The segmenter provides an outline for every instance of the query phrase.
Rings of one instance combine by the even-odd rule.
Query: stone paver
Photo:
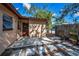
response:
[[[11,54],[11,56],[24,56],[22,55],[27,56],[79,56],[79,47],[77,46],[73,46],[71,43],[67,42],[62,42],[62,40],[59,40],[62,38],[58,37],[47,37],[39,38],[33,37],[35,38],[29,38],[25,37],[25,38],[20,39],[22,40],[17,41],[12,45],[8,48],[13,48],[26,46],[26,48],[19,49],[17,50],[13,50]],[[33,47],[29,48],[29,47],[27,49],[28,44],[30,47],[31,45],[35,45],[35,47]],[[38,46],[39,45],[41,46]]]

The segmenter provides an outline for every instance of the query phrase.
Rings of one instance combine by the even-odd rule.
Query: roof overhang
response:
[[[19,19],[23,19],[27,20],[25,19],[30,20],[38,20],[36,19],[47,22],[47,19],[40,18],[30,17],[22,16],[11,3],[2,3],[2,5],[3,5],[12,12],[16,15],[17,15]]]

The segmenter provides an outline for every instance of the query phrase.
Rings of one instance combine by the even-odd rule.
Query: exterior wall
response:
[[[9,45],[12,44],[14,41],[17,40],[18,37],[17,37],[17,32],[19,34],[20,32],[22,32],[23,29],[23,26],[22,23],[28,23],[29,24],[29,29],[28,30],[29,30],[29,34],[31,38],[32,35],[39,36],[40,37],[40,36],[46,36],[46,33],[47,31],[46,31],[46,20],[43,21],[42,19],[41,20],[37,20],[37,19],[33,20],[31,19],[31,21],[26,21],[25,19],[24,20],[23,19],[18,19],[18,17],[8,9],[6,7],[1,4],[0,4],[0,54],[3,53],[4,51]],[[13,25],[13,30],[7,30],[7,31],[3,31],[3,14],[6,14],[12,17],[13,24],[12,25]],[[17,28],[18,20],[20,20],[22,22],[19,24],[21,28],[20,30],[19,29],[17,29],[18,27]],[[33,28],[33,26],[36,26],[36,28]],[[32,29],[33,32],[32,33],[30,33]],[[36,34],[33,33],[34,31]],[[33,31],[33,29],[35,30]],[[38,29],[37,31],[36,29]],[[36,20],[36,21],[35,21]],[[18,36],[19,36],[19,35]]]
[[[29,36],[32,37],[41,37],[46,36],[46,31],[47,33],[46,29],[46,25],[44,24],[29,24]]]
[[[21,37],[23,34],[23,23],[25,23],[29,24],[29,21],[26,19],[19,19],[20,23],[19,21],[19,26],[20,28],[18,29],[18,33]],[[26,33],[26,37],[27,35],[29,33]],[[26,32],[28,32],[27,30]],[[28,30],[29,30],[29,29],[28,28]]]
[[[11,44],[17,39],[17,21],[18,19],[16,15],[14,14],[9,10],[2,5],[0,3],[0,54]],[[13,23],[13,30],[11,30],[3,31],[3,15],[4,13],[7,14],[12,17]]]
[[[46,27],[46,23],[45,22],[41,22],[35,21],[36,22],[32,21],[34,22],[30,21],[29,24],[29,36],[32,37],[40,37],[38,38],[46,36],[47,32]]]
[[[41,20],[37,19],[29,19],[31,20],[27,19],[20,19],[21,21],[20,25],[21,29],[21,33],[22,35],[22,31],[23,27],[22,29],[22,23],[27,23],[29,26],[28,30],[26,32],[26,36],[33,37],[41,37],[46,36],[47,32],[46,25],[46,20],[40,19]]]
[[[29,20],[27,19],[21,19],[19,20],[23,23],[29,23]]]

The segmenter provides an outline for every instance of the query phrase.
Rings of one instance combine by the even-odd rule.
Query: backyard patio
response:
[[[36,37],[30,38],[26,37],[22,38],[19,40],[15,42],[9,47],[7,48],[3,55],[17,56],[79,56],[79,46],[75,46],[69,42],[63,40],[59,37],[55,36],[51,37],[47,37],[37,38]]]
[[[53,8],[57,8],[57,6],[59,6],[60,4],[56,4],[56,6],[53,6],[53,4],[51,4],[51,6],[53,6],[50,11],[49,8],[48,9],[47,11],[46,8],[44,9],[40,7],[40,4],[35,4],[35,6],[31,6],[31,8],[27,11],[27,6],[26,6],[27,4],[22,3],[20,4],[18,3],[18,4],[15,4],[15,3],[4,3],[4,4],[0,4],[0,11],[1,13],[0,13],[0,18],[1,18],[0,23],[1,26],[0,26],[0,54],[1,56],[79,56],[79,22],[78,21],[79,18],[77,18],[76,17],[74,18],[74,17],[71,17],[71,14],[70,15],[68,15],[70,13],[72,12],[72,15],[74,16],[75,14],[77,14],[78,11],[76,11],[76,13],[73,13],[75,11],[75,9],[79,8],[79,6],[78,6],[79,4],[75,4],[75,3],[67,5],[66,4],[63,6],[63,3],[62,6],[63,6],[63,11],[61,11],[62,8],[59,8],[59,10],[56,9],[54,10]],[[41,4],[42,5],[42,7],[45,7],[45,6],[48,7],[48,6]],[[72,18],[70,19],[67,18],[67,15]],[[17,10],[17,6],[19,9]],[[18,10],[21,9],[22,6],[22,10]],[[28,14],[29,13],[29,16],[27,16]],[[36,7],[38,5],[39,7]],[[65,6],[67,6],[66,9]],[[26,14],[26,15],[23,15],[23,14]],[[50,6],[50,4],[48,4]],[[56,12],[55,10],[57,10]],[[53,13],[53,11],[55,12]],[[60,11],[62,12],[60,13]],[[55,14],[57,14],[57,16]],[[21,14],[22,11],[22,14]],[[70,21],[67,21],[70,20]],[[31,4],[31,5],[33,5]],[[21,5],[21,7],[20,6]],[[31,9],[31,8],[33,8]],[[23,10],[25,10],[23,11]],[[57,12],[59,12],[57,13]],[[30,15],[32,15],[30,16]],[[69,7],[70,6],[70,7]],[[39,8],[40,7],[40,8]],[[73,10],[73,11],[72,10]],[[27,12],[26,12],[27,11]],[[30,12],[30,13],[29,12]],[[58,13],[59,13],[59,14]],[[74,14],[74,15],[73,14]],[[66,17],[66,18],[65,17]],[[72,21],[71,21],[72,20]]]

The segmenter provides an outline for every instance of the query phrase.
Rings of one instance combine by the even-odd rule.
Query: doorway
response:
[[[23,28],[22,33],[23,31],[23,36],[29,36],[29,24],[27,23],[23,23]]]

